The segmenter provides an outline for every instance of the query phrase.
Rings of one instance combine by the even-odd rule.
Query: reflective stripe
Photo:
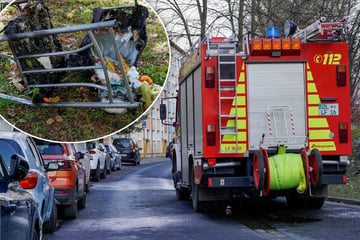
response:
[[[320,100],[319,95],[308,95],[308,104],[320,104]]]
[[[326,118],[309,118],[309,128],[329,128],[329,126]]]
[[[245,84],[238,84],[237,89],[237,93],[240,94],[245,94]]]
[[[308,115],[311,116],[319,116],[319,112],[318,107],[308,107]]]
[[[313,77],[311,71],[307,71],[307,80],[309,81],[313,81]]]
[[[309,130],[309,140],[329,140],[333,138],[330,138],[330,130],[328,129],[326,130]]]
[[[236,141],[236,137],[235,134],[230,134],[232,135],[224,135],[223,140],[223,142],[231,142]],[[246,132],[238,132],[237,135],[238,141],[245,141],[247,140],[246,136]]]
[[[246,129],[246,120],[240,119],[242,120],[239,120],[237,121],[238,129]],[[235,127],[235,120],[228,120],[226,127]]]
[[[321,152],[322,151],[336,151],[336,147],[334,142],[333,141],[321,142],[311,142],[310,140],[309,145],[310,150],[316,148]]]
[[[239,81],[237,82],[245,82],[245,73],[243,72],[241,72],[239,77]]]
[[[245,106],[246,105],[245,96],[237,96],[237,103],[236,102],[236,101],[234,98],[232,105],[232,106],[236,106],[236,105],[237,104],[237,106]]]
[[[317,93],[317,89],[315,83],[308,83],[307,87],[308,85],[308,93]]]
[[[242,107],[238,107],[240,108],[237,108],[237,115],[238,119],[240,117],[246,117],[246,108]],[[230,115],[235,115],[236,113],[236,108],[232,108],[230,112]]]

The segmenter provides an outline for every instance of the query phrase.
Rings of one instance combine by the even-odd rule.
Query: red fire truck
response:
[[[227,201],[245,197],[252,198],[286,196],[288,204],[295,207],[321,208],[327,195],[327,185],[332,184],[346,184],[346,167],[351,150],[350,121],[350,94],[348,44],[341,39],[347,24],[347,19],[332,23],[327,22],[322,18],[306,28],[299,29],[289,20],[285,26],[286,34],[292,37],[280,38],[277,28],[267,28],[267,39],[244,39],[244,52],[237,52],[237,43],[234,38],[207,38],[194,49],[181,67],[179,81],[179,91],[177,99],[176,133],[173,155],[173,178],[178,200],[187,200],[191,197],[194,210],[201,211],[207,201]],[[161,104],[161,119],[166,120],[166,105]]]

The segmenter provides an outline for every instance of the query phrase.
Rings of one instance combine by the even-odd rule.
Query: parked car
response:
[[[123,163],[131,163],[134,165],[139,165],[140,163],[140,152],[141,148],[139,148],[137,144],[133,139],[129,138],[118,138],[113,140],[113,144],[120,153],[121,154],[121,158]]]
[[[109,155],[111,162],[111,170],[113,171],[117,170],[121,170],[121,166],[122,162],[121,157],[119,152],[115,147],[113,144],[106,144],[104,145],[106,149],[106,150]]]
[[[40,222],[43,226],[44,232],[53,232],[57,227],[57,208],[54,196],[54,189],[51,185],[48,179],[46,169],[47,167],[38,150],[32,138],[20,132],[1,132],[0,137],[0,153],[5,162],[9,163],[12,156],[17,154],[23,157],[29,166],[29,171],[24,180],[20,182],[21,187],[32,194],[38,206],[38,214],[40,217]]]
[[[75,143],[77,144],[71,143],[67,143],[65,144],[68,152],[69,152],[69,156],[72,160],[76,160],[80,161],[85,169],[86,177],[86,181],[85,186],[86,192],[89,192],[90,178],[90,155],[88,151],[86,149],[86,144],[84,143]]]
[[[99,143],[99,148],[102,153],[105,154],[105,164],[106,174],[110,174],[111,172],[111,160],[109,154],[110,153],[107,153],[105,146],[103,143]],[[106,176],[105,174],[105,176],[104,179]]]
[[[92,177],[94,181],[99,181],[101,177],[102,178],[106,178],[106,173],[107,175],[106,168],[106,154],[104,148],[100,146],[98,142],[96,141],[89,141],[91,142],[86,142],[86,148],[88,151],[90,155],[90,161],[91,177]],[[103,151],[100,150],[102,149]]]
[[[22,189],[18,183],[18,181],[22,181],[28,173],[29,166],[26,160],[22,156],[15,154],[5,161],[0,154],[0,214],[0,239],[8,240],[36,240],[40,239],[41,231],[41,223],[38,209],[38,206],[34,197],[29,191]]]
[[[85,190],[86,177],[84,168],[79,160],[71,160],[66,152],[66,148],[64,144],[58,143],[54,143],[36,139],[35,142],[45,162],[50,163],[56,163],[58,166],[58,170],[54,171],[48,172],[48,177],[52,186],[55,188],[55,198],[58,202],[58,206],[62,213],[64,213],[65,217],[76,218],[78,214],[78,208],[86,208],[86,188]]]

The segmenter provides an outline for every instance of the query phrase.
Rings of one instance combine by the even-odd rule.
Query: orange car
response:
[[[86,190],[85,186],[86,180],[85,170],[80,161],[70,159],[68,150],[65,144],[48,142],[35,139],[38,148],[45,162],[45,163],[56,162],[58,167],[57,171],[49,171],[47,174],[51,184],[55,189],[55,199],[59,202],[58,207],[60,211],[63,210],[65,217],[76,218],[78,213],[78,208],[85,208],[86,204]]]

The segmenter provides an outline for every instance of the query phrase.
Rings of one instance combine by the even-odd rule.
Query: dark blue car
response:
[[[25,161],[21,155],[12,155],[9,168],[5,163],[2,157],[0,155],[0,205],[1,209],[0,224],[0,239],[23,240],[36,240],[40,239],[40,225],[39,217],[35,200],[31,194],[21,188],[18,181],[23,180],[27,174],[29,169],[29,166],[26,160]]]

